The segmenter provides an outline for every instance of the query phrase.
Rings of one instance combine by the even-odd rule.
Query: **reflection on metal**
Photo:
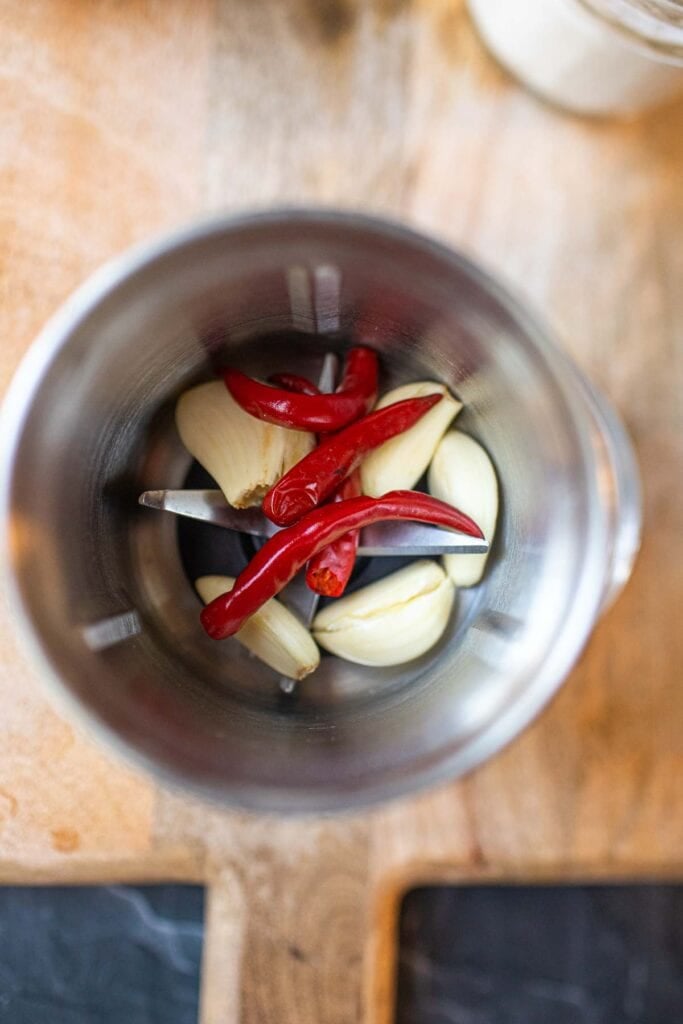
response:
[[[473,628],[502,635],[506,637],[514,637],[524,626],[524,621],[499,609],[487,608],[482,611],[473,624]]]
[[[141,632],[141,624],[136,610],[131,610],[82,627],[82,635],[88,647],[93,651],[99,651],[115,645]]]
[[[317,330],[322,334],[336,333],[340,328],[340,307],[341,273],[336,266],[327,264],[316,267],[314,273],[314,280],[315,310]]]
[[[482,554],[487,552],[489,545],[485,540],[442,528],[413,522],[380,522],[362,529],[358,551],[359,556],[387,557],[428,556],[435,557],[447,554]],[[221,490],[146,490],[139,496],[138,503],[146,507],[209,523],[213,525],[268,540],[282,529],[270,522],[259,508],[235,509],[227,504]]]
[[[335,388],[337,377],[339,360],[335,353],[329,352],[324,356],[318,380],[318,385],[321,391],[325,393],[331,393]]]
[[[287,284],[290,302],[293,328],[308,333],[313,333],[315,329],[315,323],[310,276],[308,270],[302,266],[293,266],[287,269]]]
[[[340,330],[340,311],[341,273],[336,266],[329,264],[322,264],[314,268],[312,274],[306,267],[299,265],[289,267],[286,274],[293,328],[308,333],[328,334],[335,333]]]

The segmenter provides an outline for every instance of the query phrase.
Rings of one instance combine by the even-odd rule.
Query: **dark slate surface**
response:
[[[427,888],[407,895],[402,914],[397,1024],[683,1024],[683,886],[604,886],[567,888],[521,887]],[[196,1024],[203,922],[203,889],[189,886],[82,887],[78,888],[0,888],[0,1024]]]
[[[196,1024],[198,1015],[199,970],[203,930],[203,889],[192,886],[165,885],[58,888],[0,888],[0,1023],[20,1024]]]
[[[425,888],[408,893],[402,909],[397,1024],[683,1024],[683,887],[660,886],[540,887]]]

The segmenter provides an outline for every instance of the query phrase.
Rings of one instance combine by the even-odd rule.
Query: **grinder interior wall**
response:
[[[467,743],[523,691],[563,623],[582,564],[581,538],[588,532],[590,479],[571,409],[545,354],[468,268],[416,242],[401,249],[365,230],[322,231],[315,225],[273,228],[264,223],[234,231],[229,242],[218,232],[187,242],[141,267],[135,277],[107,286],[95,309],[85,309],[66,349],[56,355],[26,423],[12,497],[23,600],[43,636],[46,655],[97,720],[120,733],[135,750],[219,793],[289,791],[294,802],[319,801],[326,786],[341,791],[398,778],[410,761],[437,762],[443,751]],[[305,681],[295,702],[278,701],[270,672],[231,644],[229,649],[205,638],[197,622],[198,603],[179,566],[173,517],[137,508],[137,493],[146,488],[181,485],[187,463],[172,426],[172,404],[183,389],[231,359],[250,370],[270,369],[279,353],[258,349],[258,336],[293,327],[310,334],[310,346],[319,351],[340,347],[347,339],[367,341],[382,353],[383,387],[420,378],[442,379],[467,403],[457,425],[480,438],[495,460],[503,497],[499,533],[486,582],[472,595],[463,595],[457,625],[435,653],[404,669],[373,671],[327,659],[322,676]],[[107,644],[105,621],[131,635]],[[282,367],[294,364],[290,347],[282,344]]]

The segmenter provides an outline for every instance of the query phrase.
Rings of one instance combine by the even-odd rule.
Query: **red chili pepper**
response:
[[[306,574],[306,584],[314,591],[324,596],[337,597],[342,595],[354,568],[359,540],[360,531],[356,529],[345,534],[336,541],[326,547],[308,562]],[[360,474],[356,469],[344,482],[332,498],[333,502],[343,501],[361,495]]]
[[[323,442],[291,468],[265,495],[262,508],[266,516],[277,525],[288,526],[297,521],[302,515],[326,500],[340,484],[360,463],[365,455],[386,441],[410,428],[443,397],[441,393],[399,401],[369,414]]]
[[[319,395],[322,393],[318,387],[306,378],[297,374],[287,373],[280,373],[269,376],[268,382],[290,392],[309,395]]]
[[[371,409],[377,396],[378,360],[374,351],[365,347],[356,347],[349,350],[341,383],[335,392],[330,394],[299,394],[255,380],[234,369],[224,372],[224,381],[233,398],[245,411],[262,420],[286,427],[320,433],[338,431]]]
[[[205,631],[214,639],[221,639],[236,633],[250,616],[285,587],[303,565],[324,548],[353,529],[359,529],[381,520],[409,520],[433,524],[483,539],[483,533],[471,518],[449,505],[427,494],[411,491],[392,491],[379,498],[361,496],[314,509],[293,526],[279,531],[268,539],[237,578],[232,590],[218,597],[202,609],[200,618]]]

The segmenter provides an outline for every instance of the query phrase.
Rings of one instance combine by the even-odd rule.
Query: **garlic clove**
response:
[[[429,650],[441,637],[448,623],[454,601],[455,588],[443,569],[434,561],[420,560],[331,604],[318,613],[313,624],[313,635],[321,647],[348,661],[370,666],[391,666],[411,661]]]
[[[459,508],[477,522],[490,546],[495,532],[498,509],[498,485],[495,470],[485,449],[471,437],[457,430],[451,430],[442,440],[436,450],[428,473],[428,487],[431,494]],[[482,554],[457,554],[444,556],[443,562],[449,576],[457,586],[466,587],[474,585],[481,580],[489,552]]]
[[[444,396],[438,404],[428,412],[410,429],[386,442],[370,454],[361,464],[361,480],[363,493],[376,498],[394,489],[412,489],[427,468],[439,441],[463,405],[450,394],[445,385],[435,382],[423,381],[399,387],[382,396],[375,408],[379,409],[398,401],[438,393]]]
[[[213,477],[232,507],[243,508],[257,504],[270,487],[290,468],[314,447],[315,439],[312,433],[290,430],[263,422],[242,410],[229,393],[222,381],[213,381],[190,389],[180,396],[175,409],[176,426],[185,447]]]
[[[235,635],[236,639],[261,660],[279,673],[291,679],[301,680],[317,668],[320,661],[320,652],[310,633],[294,614],[276,599],[272,598],[255,613]],[[199,577],[195,582],[195,587],[205,604],[232,589],[235,581],[234,577],[213,575]]]

